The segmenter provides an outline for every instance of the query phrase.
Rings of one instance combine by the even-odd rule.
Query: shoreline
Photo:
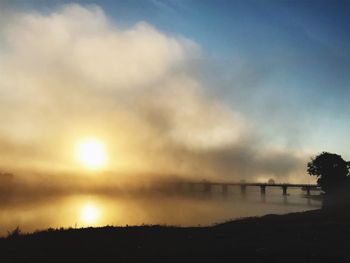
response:
[[[5,238],[0,238],[0,250],[2,257],[11,260],[6,262],[106,262],[112,259],[119,262],[218,262],[225,259],[233,259],[241,261],[258,262],[350,262],[350,258],[347,247],[350,241],[350,213],[345,211],[326,211],[318,209],[309,211],[293,213],[282,215],[267,215],[260,217],[243,218],[207,227],[183,227],[154,225],[140,226],[116,227],[110,226],[94,228],[68,229],[51,230]]]

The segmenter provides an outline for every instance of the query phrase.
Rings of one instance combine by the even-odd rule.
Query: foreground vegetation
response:
[[[1,262],[222,262],[226,260],[240,262],[350,262],[350,255],[347,247],[350,242],[350,212],[314,210],[306,212],[283,215],[269,215],[259,218],[249,218],[225,223],[209,227],[199,227],[187,228],[160,226],[114,227],[89,228],[81,229],[52,230],[22,235],[16,231],[6,238],[0,238]]]

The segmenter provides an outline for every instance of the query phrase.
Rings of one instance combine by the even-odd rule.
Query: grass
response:
[[[8,231],[8,233],[7,238],[9,239],[19,237],[21,234],[22,233],[18,225],[14,230],[10,231]]]
[[[350,242],[350,213],[346,211],[331,211],[315,210],[306,212],[283,215],[269,215],[258,218],[247,218],[224,223],[209,227],[177,227],[153,225],[118,227],[109,226],[96,228],[87,228],[51,229],[30,234],[22,234],[18,227],[7,236],[9,237],[0,239],[1,262],[155,262],[294,262],[350,262],[348,246]]]

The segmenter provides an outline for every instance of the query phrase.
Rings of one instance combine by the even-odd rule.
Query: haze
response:
[[[305,172],[305,164],[311,155],[325,149],[337,151],[347,156],[344,150],[349,146],[338,138],[350,128],[343,112],[347,112],[343,97],[350,81],[345,74],[350,64],[349,51],[346,45],[341,45],[349,37],[342,34],[347,19],[339,6],[338,20],[322,31],[323,2],[314,3],[316,10],[311,21],[303,15],[310,13],[312,4],[295,4],[288,15],[299,14],[293,21],[282,18],[289,5],[288,1],[275,3],[274,8],[280,10],[267,20],[270,2],[264,5],[254,1],[230,3],[223,1],[215,6],[209,1],[144,1],[144,11],[135,8],[136,1],[99,1],[99,5],[81,1],[75,3],[39,4],[36,1],[3,1],[0,16],[0,165],[3,170],[25,175],[29,181],[38,174],[71,174],[92,173],[75,156],[77,143],[86,138],[94,138],[105,145],[108,161],[98,171],[118,180],[127,180],[125,174],[136,174],[139,180],[145,180],[147,176],[177,176],[194,178],[199,180],[211,178],[235,181],[243,179],[264,181],[270,178],[283,182],[311,182]],[[224,12],[224,2],[234,11],[232,14]],[[336,72],[331,69],[333,63],[339,70]],[[295,41],[286,41],[293,35]],[[206,15],[208,23],[202,23]],[[340,43],[340,49],[334,43]]]

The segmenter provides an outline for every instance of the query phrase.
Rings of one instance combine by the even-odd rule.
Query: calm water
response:
[[[265,200],[262,199],[258,188],[254,189],[249,189],[244,197],[238,192],[230,192],[226,198],[218,191],[213,193],[209,196],[205,196],[201,193],[194,193],[183,196],[168,196],[157,194],[139,196],[131,195],[116,196],[100,195],[78,195],[42,197],[35,200],[29,200],[25,197],[8,198],[0,203],[0,235],[6,235],[8,231],[12,230],[18,226],[25,232],[29,232],[42,229],[65,227],[84,227],[88,226],[121,225],[159,224],[189,226],[208,225],[233,219],[250,216],[257,216],[267,214],[279,214],[316,209],[321,206],[321,201],[313,199],[305,198],[300,189],[288,189],[289,195],[283,198],[280,189],[267,189]]]

